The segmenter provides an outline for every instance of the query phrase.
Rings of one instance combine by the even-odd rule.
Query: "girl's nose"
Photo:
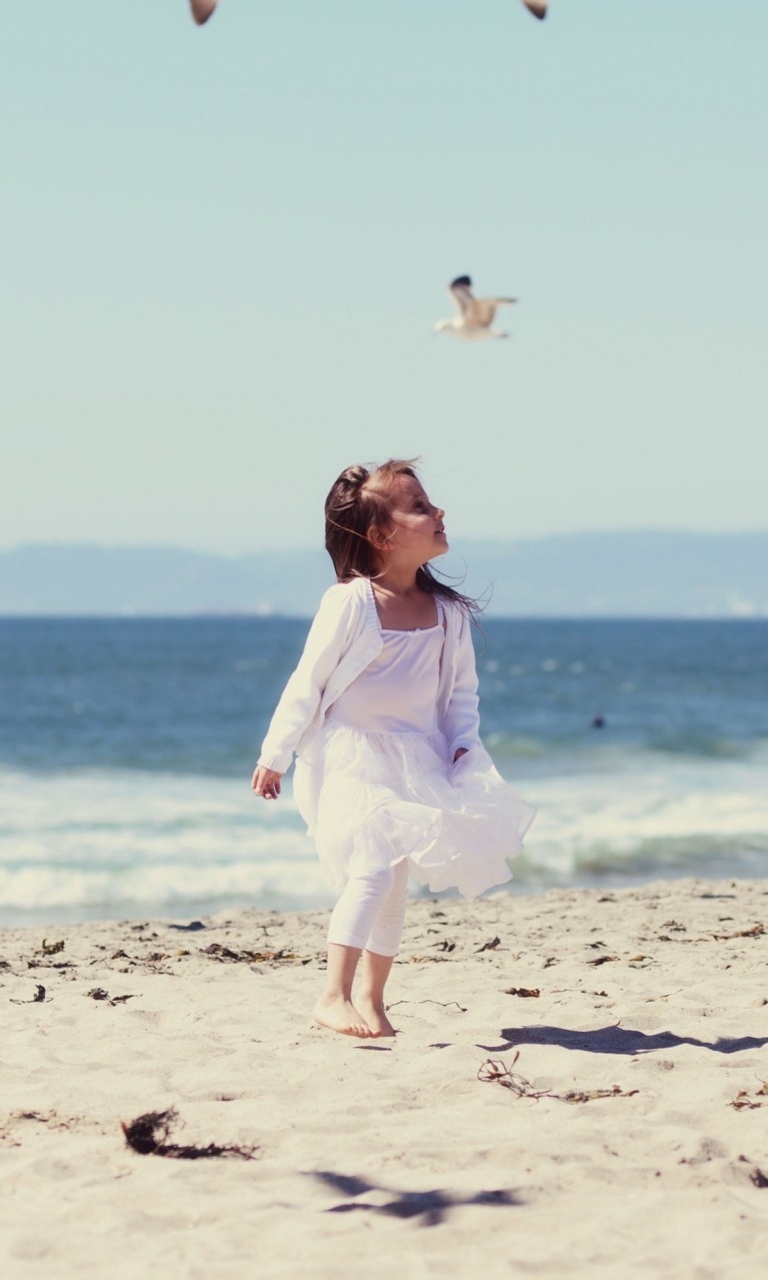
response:
[[[435,517],[442,520],[445,516],[445,510],[440,508],[435,507],[434,510]]]

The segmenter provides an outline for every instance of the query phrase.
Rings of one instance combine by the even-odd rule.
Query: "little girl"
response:
[[[297,668],[289,680],[272,719],[252,781],[253,792],[268,800],[279,796],[282,776],[297,753],[293,792],[327,873],[342,891],[330,921],[326,988],[314,1011],[314,1021],[337,1032],[363,1038],[395,1035],[384,1006],[384,988],[401,939],[409,874],[433,891],[454,887],[469,898],[512,878],[507,861],[519,853],[534,812],[499,775],[479,738],[477,679],[471,635],[471,601],[433,575],[428,563],[448,550],[443,511],[430,503],[411,461],[392,460],[371,471],[356,465],[341,473],[325,502],[326,544],[339,581],[325,593]],[[362,954],[361,982],[353,1005],[352,984]]]

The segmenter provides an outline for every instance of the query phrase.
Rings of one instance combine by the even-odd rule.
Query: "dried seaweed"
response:
[[[126,994],[118,996],[110,997],[108,992],[103,988],[97,987],[91,989],[87,992],[87,996],[97,1001],[106,1001],[112,1006],[127,1002],[130,998],[136,998],[134,994]]]
[[[40,951],[40,953],[45,956],[49,956],[57,954],[64,950],[66,941],[62,940],[49,944],[44,937]]]
[[[532,989],[511,987],[503,993],[524,998],[538,998],[540,995],[540,989]]]
[[[748,929],[722,935],[714,934],[714,939],[718,941],[723,941],[741,938],[755,938],[760,937],[765,934],[765,926],[761,923],[757,923]]]
[[[738,1092],[736,1097],[728,1104],[736,1110],[749,1109],[758,1109],[764,1106],[768,1105],[768,1101],[757,1101],[752,1098],[747,1090],[743,1089]],[[768,1082],[764,1082],[759,1089],[755,1090],[754,1098],[761,1097],[768,1098]]]
[[[432,1003],[438,1005],[443,1008],[447,1008],[454,1006],[462,1012],[466,1012],[467,1008],[461,1005],[456,1001],[444,1002],[430,998],[426,998],[418,1001],[413,1001],[405,999],[394,1002],[386,1006],[387,1012],[398,1005],[414,1003],[422,1004],[425,1003]]]
[[[478,954],[485,951],[496,950],[500,944],[500,936],[495,936],[492,940],[485,943],[478,948],[476,953]]]
[[[248,1160],[256,1159],[259,1149],[257,1145],[241,1146],[233,1144],[222,1145],[210,1143],[203,1147],[192,1144],[177,1144],[168,1141],[178,1116],[177,1111],[173,1108],[162,1112],[143,1114],[129,1123],[121,1122],[126,1141],[131,1148],[140,1154],[148,1154],[177,1159],[197,1159],[233,1156]]]
[[[596,967],[606,963],[618,961],[619,957],[615,955],[603,955],[587,961],[587,964],[593,967]]]
[[[520,1056],[519,1049],[513,1057],[512,1063],[508,1065],[499,1059],[488,1059],[483,1062],[477,1072],[477,1078],[484,1082],[495,1082],[512,1091],[516,1097],[523,1097],[538,1100],[542,1098],[552,1098],[569,1103],[581,1103],[603,1098],[620,1096],[629,1097],[637,1094],[638,1090],[624,1091],[617,1084],[608,1089],[569,1090],[561,1094],[550,1090],[538,1090],[524,1077],[513,1070]]]
[[[295,953],[282,949],[274,951],[253,951],[245,949],[237,951],[218,943],[213,943],[201,949],[202,953],[220,961],[241,962],[249,963],[271,961],[294,960],[298,958]]]
[[[23,1000],[11,998],[10,1002],[18,1004],[37,1003],[41,1003],[46,1001],[46,989],[42,984],[37,984],[35,994],[31,1000]]]
[[[761,1102],[752,1100],[749,1095],[747,1090],[740,1090],[736,1097],[728,1105],[737,1110],[748,1109],[758,1109],[766,1104]]]

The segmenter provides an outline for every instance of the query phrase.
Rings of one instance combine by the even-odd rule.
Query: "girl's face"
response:
[[[414,477],[403,474],[397,477],[393,487],[390,511],[391,528],[386,531],[386,541],[381,550],[385,553],[407,554],[417,564],[422,564],[448,551],[449,546],[444,527],[444,511],[431,503],[421,483]]]

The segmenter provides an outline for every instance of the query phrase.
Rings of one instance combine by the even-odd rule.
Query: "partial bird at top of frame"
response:
[[[217,5],[218,0],[190,0],[190,7],[193,19],[199,25],[206,23],[213,13]],[[542,20],[547,16],[548,0],[521,0],[526,8],[538,19]]]
[[[455,304],[456,312],[453,318],[439,320],[434,327],[434,332],[448,332],[464,340],[475,340],[487,338],[507,338],[509,333],[493,326],[496,311],[499,305],[516,303],[517,299],[509,297],[498,297],[476,298],[473,293],[471,277],[464,275],[454,279],[448,288]]]
[[[212,16],[217,4],[217,0],[190,0],[190,7],[192,16],[195,22],[199,25],[204,24]]]

